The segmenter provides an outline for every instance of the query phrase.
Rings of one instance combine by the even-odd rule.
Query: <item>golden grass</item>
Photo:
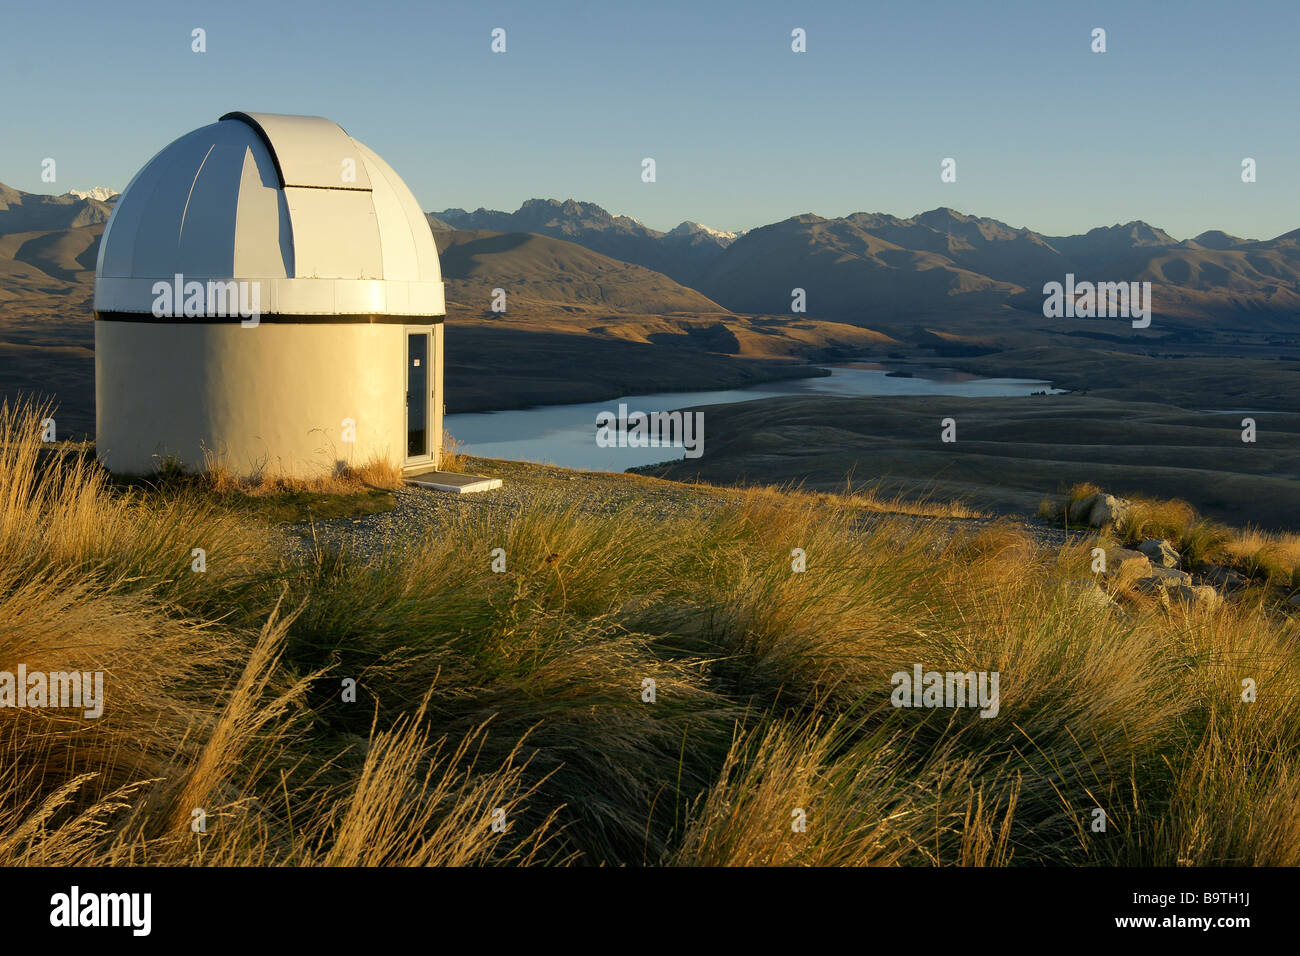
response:
[[[1156,499],[1140,496],[1130,498],[1131,506],[1130,514],[1123,529],[1126,541],[1135,543],[1154,538],[1182,542],[1198,518],[1195,508],[1188,502],[1178,499]]]
[[[444,428],[442,436],[438,464],[439,469],[445,471],[463,473],[467,466],[466,457],[463,453],[463,443],[455,439],[448,430]]]
[[[665,518],[651,499],[602,515],[579,511],[562,490],[542,492],[519,509],[468,509],[374,558],[316,548],[305,561],[289,561],[274,535],[182,486],[167,495],[114,487],[85,456],[41,454],[37,410],[0,407],[0,670],[103,670],[108,698],[101,719],[53,708],[0,708],[0,865],[479,865],[502,864],[873,865],[1300,864],[1300,622],[1250,600],[1192,613],[1096,602],[1085,541],[1051,554],[1013,526],[956,527],[947,514],[875,515],[856,498],[756,488]],[[965,708],[894,708],[891,674],[923,669],[999,673],[996,715]],[[1244,555],[1290,539],[1241,536]],[[192,571],[192,549],[206,549],[207,571]],[[343,699],[344,680],[355,681],[356,702]]]
[[[1248,573],[1256,573],[1275,583],[1287,586],[1298,586],[1297,571],[1300,567],[1300,535],[1289,533],[1265,532],[1252,527],[1232,534],[1222,545],[1223,552],[1231,565]]]
[[[492,768],[466,761],[467,747],[487,734],[482,728],[465,737],[443,737],[433,746],[416,719],[380,729],[330,753],[309,753],[302,748],[302,729],[313,717],[305,696],[320,673],[298,673],[281,660],[288,631],[300,609],[282,616],[272,593],[260,628],[233,619],[232,608],[251,601],[282,573],[279,551],[267,534],[186,491],[171,499],[114,493],[104,474],[86,457],[43,454],[36,427],[44,411],[1,405],[0,415],[0,671],[102,671],[106,698],[102,717],[89,719],[72,709],[0,707],[0,865],[30,865],[354,863],[369,820],[384,827],[383,862],[422,864],[533,860],[545,841],[546,820],[532,828],[515,823],[505,836],[446,822],[478,816],[484,800],[517,811],[529,791],[517,761]],[[359,748],[366,760],[351,773],[325,773]],[[195,546],[208,551],[205,572],[190,570]],[[206,813],[206,833],[191,830],[195,809]]]
[[[293,493],[309,493],[343,495],[358,494],[370,489],[395,489],[404,485],[400,467],[385,459],[375,458],[362,464],[343,466],[330,473],[308,478],[290,476],[266,467],[244,476],[237,475],[225,467],[211,463],[195,479],[199,488],[219,494],[241,494],[255,497]]]
[[[673,864],[696,866],[881,866],[915,864],[1005,865],[1013,860],[1010,838],[1018,787],[1014,784],[976,784],[976,764],[945,754],[926,767],[909,766],[903,742],[881,739],[862,741],[843,752],[849,729],[839,725],[824,727],[815,722],[780,724],[737,738],[728,753],[717,782],[692,810]]]
[[[723,494],[729,497],[761,498],[789,502],[800,502],[839,508],[847,508],[868,513],[922,517],[962,519],[983,518],[986,514],[959,500],[943,501],[897,495],[885,496],[873,488],[853,488],[849,482],[843,491],[836,492],[816,491],[792,485],[770,485],[718,486],[703,482],[690,482],[686,487],[713,494]],[[643,480],[653,480],[638,475]]]

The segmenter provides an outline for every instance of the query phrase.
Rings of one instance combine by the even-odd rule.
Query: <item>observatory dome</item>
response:
[[[155,283],[182,274],[186,281],[259,279],[262,314],[343,314],[440,315],[445,312],[440,271],[432,233],[414,195],[386,162],[331,121],[318,117],[235,112],[180,138],[162,150],[135,176],[116,204],[101,241],[96,271],[95,310],[99,313],[153,311]]]
[[[245,477],[266,473],[310,478],[378,461],[404,471],[437,468],[441,435],[444,295],[436,247],[426,218],[408,187],[385,161],[334,123],[321,117],[233,112],[174,141],[146,164],[119,197],[100,242],[95,284],[96,453],[116,473],[147,474],[164,465],[194,471],[217,467]]]

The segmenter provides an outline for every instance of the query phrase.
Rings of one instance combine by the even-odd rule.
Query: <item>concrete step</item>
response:
[[[423,488],[459,494],[465,494],[491,490],[502,486],[502,479],[432,470],[403,476],[406,483]]]

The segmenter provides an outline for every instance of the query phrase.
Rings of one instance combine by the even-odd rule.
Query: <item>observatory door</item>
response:
[[[429,458],[431,437],[429,433],[431,336],[427,331],[407,332],[406,383],[407,461],[413,461]]]

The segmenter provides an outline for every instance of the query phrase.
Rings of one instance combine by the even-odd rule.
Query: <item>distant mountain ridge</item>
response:
[[[105,223],[112,211],[112,200],[99,198],[92,189],[84,198],[70,193],[62,195],[30,194],[0,183],[0,234],[7,234],[82,227]]]
[[[529,199],[514,214],[481,208],[471,212],[456,207],[429,214],[432,226],[435,220],[455,229],[466,229],[531,233],[574,242],[602,255],[634,263],[664,274],[680,283],[689,285],[709,262],[727,248],[736,238],[736,234],[712,229],[687,220],[668,233],[649,228],[634,218],[612,214],[597,204],[573,200]]]
[[[1052,237],[941,207],[906,219],[879,213],[857,213],[833,220],[806,214],[748,232],[708,265],[692,285],[727,308],[740,312],[788,310],[792,288],[806,288],[809,315],[858,322],[924,311],[1008,306],[1035,311],[1042,309],[1042,284],[1072,275],[1090,281],[1151,281],[1156,314],[1206,320],[1229,312],[1300,316],[1300,230],[1269,240],[1244,240],[1216,230],[1182,242],[1142,220],[1096,228],[1082,235]]]
[[[943,207],[905,218],[885,213],[858,212],[832,219],[806,213],[735,235],[687,220],[666,234],[589,202],[532,198],[514,212],[450,209],[426,215],[442,250],[454,260],[445,264],[450,297],[462,296],[468,305],[483,301],[482,288],[510,287],[533,303],[669,313],[721,309],[747,314],[791,316],[792,290],[805,289],[807,317],[876,326],[884,319],[986,310],[1042,310],[1042,284],[1073,274],[1081,281],[1151,281],[1155,314],[1205,321],[1231,315],[1289,322],[1300,316],[1300,228],[1269,240],[1248,240],[1214,229],[1181,241],[1140,219],[1069,236],[1051,236]],[[96,244],[113,206],[100,189],[85,191],[85,196],[31,194],[0,184],[0,300],[56,294],[93,277]],[[559,245],[524,241],[527,234],[548,238]],[[512,234],[513,239],[492,239],[485,233]]]
[[[734,312],[788,314],[793,288],[806,289],[808,315],[856,322],[920,311],[1009,307],[1040,309],[1044,282],[1062,280],[1067,273],[1095,281],[1151,281],[1156,288],[1157,313],[1204,319],[1225,312],[1300,314],[1300,230],[1269,240],[1246,240],[1214,229],[1180,242],[1160,228],[1139,220],[1095,228],[1081,235],[1051,236],[943,207],[905,218],[885,213],[860,212],[830,219],[808,213],[739,234],[725,233],[687,222],[665,234],[592,203],[538,199],[525,202],[517,212],[451,209],[430,215],[451,227],[531,232],[566,239],[608,256],[662,272]]]

